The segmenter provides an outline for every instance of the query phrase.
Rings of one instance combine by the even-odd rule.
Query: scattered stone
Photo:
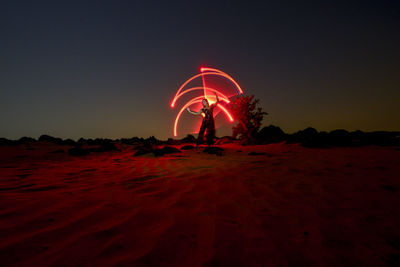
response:
[[[62,149],[57,149],[59,150],[55,150],[49,153],[51,153],[58,154],[66,152]]]
[[[123,138],[120,140],[121,144],[132,145],[137,145],[141,143],[144,139],[143,138],[133,137],[131,138]]]
[[[76,146],[77,144],[74,140],[70,139],[67,139],[62,141],[62,145],[72,146]]]
[[[196,138],[192,135],[190,134],[189,133],[186,137],[180,140],[182,143],[192,143],[196,142]]]
[[[47,135],[42,135],[39,137],[39,141],[48,142],[58,144],[62,144],[63,140],[61,138],[57,138]]]
[[[278,127],[273,125],[269,125],[269,126],[262,128],[257,135],[257,137],[262,144],[277,143],[281,142],[286,140],[287,135]]]
[[[108,141],[104,141],[99,147],[91,148],[90,151],[93,152],[103,152],[116,151],[120,151],[116,146],[114,143]]]
[[[166,154],[178,153],[182,152],[180,150],[174,147],[170,146],[166,146],[162,148],[153,147],[147,146],[140,146],[136,148],[137,150],[134,154],[134,156],[139,156],[151,153],[155,154],[153,155],[156,156],[162,156]]]
[[[27,144],[32,143],[37,141],[36,139],[29,137],[22,137],[17,141],[15,142],[18,144]]]
[[[72,148],[68,150],[68,154],[71,156],[84,156],[89,154],[90,153],[89,150],[81,148],[82,147],[74,147],[76,148]]]
[[[161,149],[157,149],[153,151],[154,155],[157,156],[162,156],[166,154],[178,153],[182,152],[180,150],[174,147],[170,146],[166,146]]]
[[[234,141],[233,137],[227,136],[225,136],[220,138],[214,143],[217,145],[224,144],[228,144],[233,142]]]
[[[181,147],[181,150],[190,150],[195,148],[195,146],[191,145],[185,145]]]
[[[247,154],[251,156],[264,155],[268,155],[264,152],[257,152],[251,151],[253,152],[251,152]]]
[[[220,148],[221,147],[209,146],[211,147],[206,147],[203,151],[204,153],[213,154],[220,156],[224,155],[223,154],[224,149]]]
[[[152,150],[151,149],[147,149],[141,148],[142,149],[138,149],[134,154],[134,156],[140,156],[150,153],[152,153]]]

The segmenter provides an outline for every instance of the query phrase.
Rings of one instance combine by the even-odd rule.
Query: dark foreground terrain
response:
[[[281,143],[243,147],[238,144],[223,144],[203,152],[204,147],[197,148],[187,145],[160,146],[150,149],[127,144],[107,145],[87,149],[43,141],[0,146],[0,266],[17,265],[39,266],[48,265],[124,265],[231,266],[308,265],[319,266],[400,265],[400,149],[395,146],[384,147],[374,146],[320,148],[309,148],[296,144]]]

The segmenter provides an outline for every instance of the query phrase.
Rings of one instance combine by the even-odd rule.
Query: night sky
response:
[[[175,2],[167,1],[1,1],[0,9],[0,137],[15,139],[25,136],[36,138],[43,134],[72,139],[100,137],[115,138],[138,136],[145,137],[153,135],[162,139],[172,137],[172,124],[178,110],[169,108],[169,103],[181,83],[198,72],[201,66],[216,67],[228,73],[237,80],[247,94],[253,94],[260,99],[263,109],[270,114],[263,120],[264,125],[275,124],[290,133],[310,126],[320,130],[342,129],[371,131],[378,130],[400,130],[400,1],[190,1]],[[195,119],[189,114],[183,114],[186,120]],[[222,130],[216,133],[220,136],[226,133]],[[189,132],[179,131],[182,137]]]

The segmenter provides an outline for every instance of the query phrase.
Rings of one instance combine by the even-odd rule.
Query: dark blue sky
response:
[[[18,1],[2,1],[0,5],[0,136],[14,139],[23,136],[37,137],[44,133],[64,138],[95,137],[108,137],[112,138],[155,135],[160,138],[172,137],[172,124],[177,111],[169,109],[169,102],[181,83],[199,70],[200,66],[216,67],[232,75],[242,86],[246,93],[255,95],[269,114],[264,120],[264,125],[276,124],[289,133],[310,126],[323,130],[342,128],[350,130],[400,130],[400,49],[400,5],[398,1],[284,1]],[[184,120],[195,119],[186,113]],[[219,135],[228,133],[222,129]],[[187,134],[182,127],[181,135]]]

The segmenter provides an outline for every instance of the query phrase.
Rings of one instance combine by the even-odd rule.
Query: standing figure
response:
[[[219,99],[217,94],[215,94],[216,98],[216,102],[211,105],[209,105],[209,103],[207,99],[202,99],[203,108],[196,112],[195,112],[189,109],[191,108],[187,108],[188,112],[194,115],[199,115],[204,114],[204,117],[201,125],[200,130],[198,135],[197,144],[198,145],[204,142],[204,134],[206,131],[206,136],[207,144],[210,145],[214,143],[215,131],[215,126],[213,114],[214,107],[219,103]]]

